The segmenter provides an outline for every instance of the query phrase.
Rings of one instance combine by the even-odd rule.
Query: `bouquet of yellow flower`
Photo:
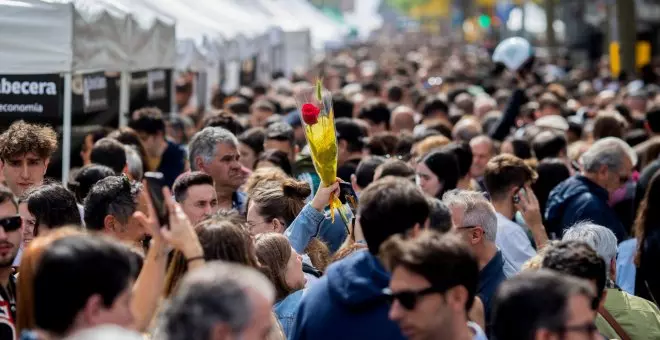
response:
[[[316,170],[324,186],[330,186],[336,181],[337,165],[337,143],[331,94],[328,90],[324,89],[320,80],[317,80],[316,85],[303,89],[296,95],[296,99],[300,112],[307,141],[309,145],[313,163]],[[330,208],[331,216],[334,223],[334,210],[338,210],[343,221],[348,225],[348,220],[345,213],[342,208],[342,204],[338,197],[334,197],[330,203]]]

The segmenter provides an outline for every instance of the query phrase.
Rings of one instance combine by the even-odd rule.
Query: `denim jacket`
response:
[[[300,254],[304,254],[305,249],[312,238],[317,236],[327,243],[332,252],[336,251],[341,245],[346,236],[346,231],[342,221],[338,214],[336,214],[334,223],[322,213],[313,208],[309,203],[301,211],[296,218],[286,230],[284,234],[288,239],[295,251]]]
[[[286,297],[282,300],[274,304],[273,309],[279,321],[282,326],[283,331],[288,338],[293,327],[295,322],[296,316],[300,302],[303,296],[304,290],[299,290],[293,293],[292,293]]]

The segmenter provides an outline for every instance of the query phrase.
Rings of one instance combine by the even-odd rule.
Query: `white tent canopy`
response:
[[[3,43],[3,47],[0,51],[0,73],[9,74],[33,74],[77,71],[141,69],[174,66],[174,23],[167,23],[158,19],[150,20],[141,19],[145,14],[131,13],[107,0],[61,0],[57,1],[23,0],[0,0],[0,39]]]

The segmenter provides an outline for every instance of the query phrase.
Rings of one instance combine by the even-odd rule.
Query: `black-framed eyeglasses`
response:
[[[563,326],[557,330],[563,333],[574,332],[589,334],[591,334],[597,332],[597,327],[593,321],[580,325]]]
[[[20,229],[20,228],[22,224],[22,220],[20,216],[16,214],[16,216],[5,217],[0,219],[0,226],[3,227],[4,231],[7,232],[12,232],[17,230]]]
[[[432,286],[422,290],[416,291],[402,291],[395,293],[388,288],[383,289],[382,293],[390,304],[397,300],[406,310],[413,310],[417,303],[418,299],[426,295],[437,293],[443,293],[447,290],[437,287]]]

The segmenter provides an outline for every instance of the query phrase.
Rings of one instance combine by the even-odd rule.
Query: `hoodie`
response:
[[[625,229],[614,210],[608,205],[609,195],[607,190],[581,175],[576,175],[565,180],[556,186],[550,193],[546,206],[545,217],[548,225],[547,229],[551,234],[554,233],[556,237],[561,238],[563,231],[569,228],[577,222],[588,220],[596,224],[604,226],[610,229],[615,235],[619,243],[625,240],[627,236]]]
[[[304,340],[308,339],[321,340],[325,339],[360,340],[368,339],[391,340],[405,339],[397,325],[388,318],[389,304],[382,296],[382,289],[388,287],[390,275],[384,268],[376,257],[365,250],[355,253],[343,260],[330,266],[327,270],[326,275],[308,289],[301,302],[289,340]]]

